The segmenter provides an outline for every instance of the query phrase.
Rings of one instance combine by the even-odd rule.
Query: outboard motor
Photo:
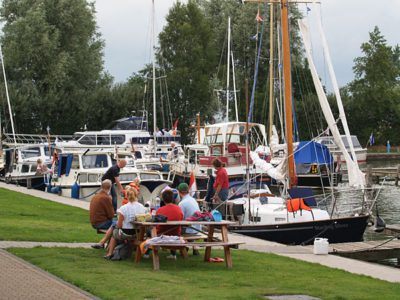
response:
[[[385,221],[379,216],[378,205],[377,203],[376,208],[376,213],[375,224],[374,231],[378,233],[383,232],[386,226]]]

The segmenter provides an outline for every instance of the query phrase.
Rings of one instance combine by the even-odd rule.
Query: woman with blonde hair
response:
[[[145,213],[145,208],[142,204],[138,202],[138,191],[135,189],[129,189],[127,192],[128,203],[120,207],[117,211],[118,216],[118,220],[115,226],[112,238],[111,238],[107,254],[104,258],[107,259],[112,259],[114,249],[118,243],[122,243],[125,242],[127,236],[133,237],[135,235],[135,231],[133,223],[135,219],[136,215]]]

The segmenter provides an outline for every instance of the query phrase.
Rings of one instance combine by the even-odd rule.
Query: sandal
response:
[[[98,244],[100,243],[91,245],[91,248],[96,249],[104,249],[104,244]]]
[[[102,257],[107,260],[111,260],[113,256],[114,255],[106,255]]]

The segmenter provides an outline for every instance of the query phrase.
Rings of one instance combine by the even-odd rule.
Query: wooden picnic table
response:
[[[239,245],[243,243],[229,242],[228,237],[228,226],[236,223],[234,222],[224,220],[219,222],[213,221],[178,221],[156,222],[134,222],[134,223],[138,229],[137,241],[139,245],[145,241],[145,233],[149,230],[151,233],[151,238],[156,237],[157,233],[156,226],[174,226],[191,227],[194,225],[203,225],[207,227],[207,241],[202,243],[166,244],[156,244],[151,246],[153,250],[152,254],[154,270],[159,270],[159,256],[158,252],[159,248],[164,247],[174,249],[180,249],[184,257],[187,257],[186,247],[193,245],[206,248],[204,257],[204,261],[208,262],[211,256],[211,247],[223,247],[224,251],[226,266],[231,269],[232,265],[232,259],[230,249],[230,247]],[[136,263],[140,262],[142,254],[140,247],[137,247],[135,258]],[[221,239],[216,241],[215,242],[214,235],[215,228],[219,228],[221,233]]]

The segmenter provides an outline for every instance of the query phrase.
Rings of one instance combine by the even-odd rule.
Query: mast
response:
[[[156,84],[155,63],[155,49],[154,51],[155,43],[155,9],[154,0],[152,0],[152,52],[152,70],[153,74],[152,78],[153,82],[153,127],[154,147],[154,156],[156,156],[157,143],[156,130],[156,117],[157,119],[156,112]]]
[[[231,19],[232,18],[228,17],[228,36],[227,55],[227,77],[226,96],[226,122],[229,122],[229,92],[230,74],[230,48],[231,30],[230,28],[231,24]]]
[[[251,202],[250,193],[250,176],[249,171],[250,173],[249,164],[249,145],[248,141],[249,135],[248,136],[249,126],[249,121],[247,117],[246,119],[246,137],[245,141],[246,141],[245,145],[246,149],[246,176],[248,203],[248,208],[249,224],[251,221],[251,207],[250,200]],[[246,115],[248,115],[249,106],[248,91],[248,79],[246,79],[245,82],[245,87],[246,107]]]
[[[15,147],[17,146],[17,144],[15,132],[13,117],[10,101],[8,89],[6,74],[5,70],[3,54],[1,44],[0,47],[0,56],[2,67],[3,74],[5,87],[6,95],[9,111],[10,119],[11,123],[12,131]]]
[[[288,159],[289,183],[289,187],[296,184],[296,179],[294,166],[293,143],[293,138],[292,95],[291,69],[290,54],[289,29],[289,25],[288,0],[281,0],[281,14],[282,36],[283,62],[283,71],[285,110],[286,136],[287,153]]]
[[[274,29],[274,4],[270,2],[270,53],[269,72],[270,76],[269,85],[270,89],[269,94],[269,130],[268,134],[269,142],[270,145],[272,134],[272,127],[274,123],[273,121],[274,101],[274,67],[273,69],[274,61],[274,38],[273,40],[274,34],[273,35]]]
[[[231,51],[232,64],[233,80],[234,97],[235,105],[235,110],[236,122],[239,122],[238,113],[237,97],[236,90],[235,69],[235,65],[234,60],[233,51]]]

